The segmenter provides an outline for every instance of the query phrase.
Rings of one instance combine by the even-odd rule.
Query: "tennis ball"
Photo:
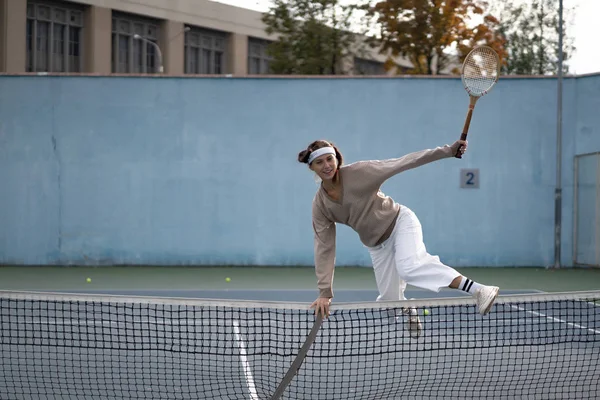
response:
[[[430,314],[430,311],[428,309],[424,309],[424,315],[426,316]]]
[[[86,282],[89,283],[91,283],[92,279],[88,277],[87,279],[86,277]]]
[[[231,278],[230,277],[226,277],[225,280],[226,282],[230,282],[231,280]]]

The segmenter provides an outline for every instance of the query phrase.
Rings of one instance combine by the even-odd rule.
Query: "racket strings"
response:
[[[463,65],[463,71],[462,75],[464,84],[467,91],[474,96],[481,96],[488,92],[497,81],[499,72],[498,69],[499,63],[497,55],[493,50],[485,48],[480,48],[469,54]]]

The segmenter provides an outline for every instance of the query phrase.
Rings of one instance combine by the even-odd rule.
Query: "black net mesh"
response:
[[[191,299],[135,298],[100,296],[0,292],[0,399],[270,399],[283,379],[314,324],[314,313],[304,304],[233,302]],[[332,307],[332,315],[324,321],[300,369],[286,388],[282,399],[299,399],[496,398],[598,398],[600,383],[600,292],[539,295],[501,296],[488,316],[480,316],[471,298],[418,300],[392,303],[337,304]],[[417,307],[423,327],[420,338],[411,337],[401,307]]]

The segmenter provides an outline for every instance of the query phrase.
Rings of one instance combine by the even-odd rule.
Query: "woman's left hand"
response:
[[[467,149],[468,143],[468,141],[464,140],[460,140],[456,141],[452,147],[453,147],[453,152],[455,155],[458,151],[458,148],[460,147],[460,151],[461,155],[465,153]],[[460,146],[462,145],[462,147],[461,148]]]

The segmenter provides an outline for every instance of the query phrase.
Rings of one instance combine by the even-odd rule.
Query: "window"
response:
[[[81,72],[82,66],[81,48],[82,44],[83,14],[82,10],[60,3],[52,4],[44,2],[29,1],[27,5],[26,38],[26,71],[31,72]]]
[[[185,73],[190,74],[221,74],[225,73],[226,47],[227,37],[227,33],[196,28],[192,28],[185,35]]]
[[[158,22],[135,17],[131,17],[123,15],[113,15],[112,24],[112,72],[117,73],[154,73],[159,72],[162,65],[162,55],[157,44],[159,33],[159,26]]]
[[[366,59],[355,57],[354,60],[354,74],[359,75],[386,75],[386,71],[384,67],[384,63]]]
[[[258,74],[267,74],[271,72],[270,65],[272,58],[267,52],[267,48],[270,42],[261,39],[249,38],[248,43],[248,73],[253,75]]]

